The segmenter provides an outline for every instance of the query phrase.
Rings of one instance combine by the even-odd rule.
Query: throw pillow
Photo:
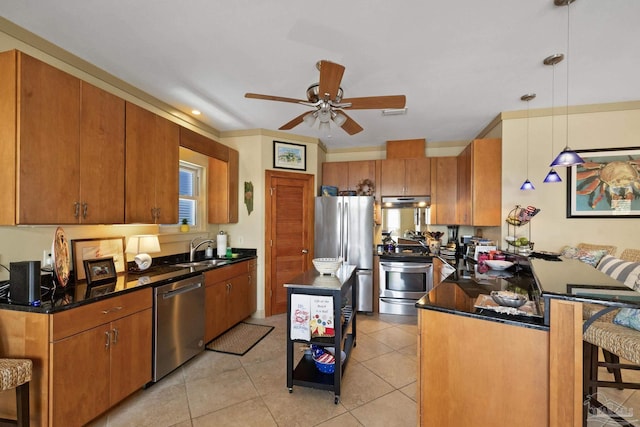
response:
[[[625,261],[610,255],[605,255],[601,260],[597,267],[598,270],[623,283],[630,288],[640,291],[640,263],[636,262]]]
[[[602,258],[607,254],[607,250],[585,250],[570,246],[566,246],[561,249],[561,255],[566,258],[573,259],[577,259],[590,265],[596,267]]]
[[[640,309],[622,308],[617,315],[613,318],[613,323],[635,329],[640,331]]]

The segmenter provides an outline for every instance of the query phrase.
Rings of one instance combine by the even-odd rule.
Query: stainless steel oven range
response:
[[[379,264],[379,312],[388,314],[417,315],[415,303],[433,288],[433,265],[430,258],[422,257],[406,257],[398,258],[382,255]]]

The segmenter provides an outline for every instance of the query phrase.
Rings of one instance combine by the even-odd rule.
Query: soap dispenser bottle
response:
[[[213,258],[213,249],[211,245],[212,244],[208,244],[208,245],[205,251],[205,257],[209,259],[212,258]]]

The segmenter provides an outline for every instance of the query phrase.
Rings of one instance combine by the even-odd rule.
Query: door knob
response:
[[[309,253],[308,252],[308,250],[306,249],[302,249],[302,253],[305,254]]]

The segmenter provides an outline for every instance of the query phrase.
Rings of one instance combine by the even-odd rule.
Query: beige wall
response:
[[[565,182],[546,184],[542,182],[549,169],[549,165],[555,155],[564,147],[566,139],[566,114],[557,113],[553,120],[554,128],[553,140],[554,144],[553,155],[551,147],[552,121],[549,110],[540,112],[532,110],[529,122],[529,177],[536,189],[532,191],[522,191],[518,189],[526,177],[526,161],[525,156],[527,119],[523,116],[511,118],[504,115],[502,125],[503,151],[502,206],[504,218],[516,204],[523,206],[534,205],[542,210],[531,222],[531,238],[537,250],[556,251],[566,244],[573,245],[582,242],[614,244],[618,247],[618,255],[625,248],[640,248],[639,231],[640,219],[627,218],[599,219],[566,218],[566,168],[555,168]],[[569,146],[575,150],[639,146],[640,128],[640,102],[623,104],[609,104],[579,108],[569,116]],[[527,228],[520,228],[517,234],[526,236]],[[503,236],[508,235],[507,226],[505,221]]]

